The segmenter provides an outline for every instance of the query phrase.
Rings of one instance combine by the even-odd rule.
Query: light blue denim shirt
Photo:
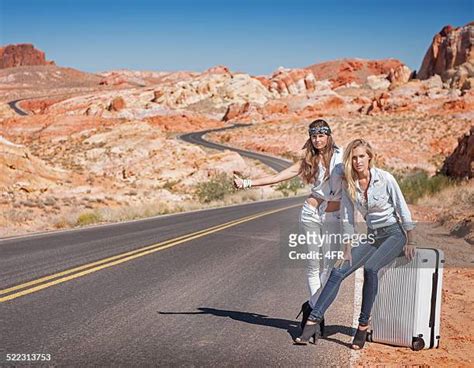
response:
[[[341,201],[342,183],[342,178],[343,172],[342,163],[343,151],[340,147],[335,147],[330,163],[329,168],[330,172],[328,178],[324,179],[326,171],[325,167],[320,164],[319,169],[319,174],[312,186],[311,192],[314,197],[322,199],[325,201]]]
[[[341,212],[342,229],[344,234],[354,234],[354,207],[362,214],[367,224],[370,229],[375,229],[390,225],[395,223],[400,222],[405,231],[412,230],[415,226],[409,209],[397,182],[391,173],[377,168],[370,168],[371,178],[367,192],[367,202],[365,201],[364,194],[356,181],[356,199],[355,203],[352,201],[346,188],[342,189]]]

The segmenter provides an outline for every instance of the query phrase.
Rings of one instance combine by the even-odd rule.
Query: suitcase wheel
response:
[[[367,342],[371,342],[373,341],[372,338],[372,331],[369,331],[366,336],[366,340]]]
[[[412,341],[412,348],[414,351],[418,351],[424,349],[425,345],[425,344],[424,340],[420,337],[414,337]]]

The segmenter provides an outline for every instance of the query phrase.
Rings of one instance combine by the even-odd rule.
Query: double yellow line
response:
[[[0,291],[0,303],[15,299],[44,289],[55,285],[81,277],[94,272],[120,264],[152,253],[169,248],[182,243],[208,235],[258,218],[299,206],[302,204],[298,204],[273,210],[266,211],[235,220],[172,239],[106,258],[56,273],[7,288]]]

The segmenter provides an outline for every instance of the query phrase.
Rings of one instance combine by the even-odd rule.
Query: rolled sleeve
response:
[[[330,195],[328,200],[335,201],[337,201],[341,199],[342,184],[344,173],[344,168],[342,163],[338,163],[333,169],[330,176],[330,186],[331,190]]]
[[[348,235],[352,236],[355,232],[354,223],[354,204],[349,196],[346,189],[342,189],[341,208],[341,226],[343,235]]]
[[[390,173],[388,176],[388,190],[390,194],[395,208],[399,216],[402,223],[402,227],[407,231],[413,230],[416,226],[414,221],[412,219],[411,213],[406,202],[404,197],[396,180]]]

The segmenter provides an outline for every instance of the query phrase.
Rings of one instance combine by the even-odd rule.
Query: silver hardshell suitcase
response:
[[[443,267],[445,261],[443,252],[437,249],[425,248],[417,248],[415,258],[409,262],[405,257],[399,257],[390,264],[379,271],[379,287],[372,313],[371,329],[368,334],[368,341],[378,342],[393,345],[410,347],[414,350],[419,350],[439,347],[440,335],[440,317]]]

